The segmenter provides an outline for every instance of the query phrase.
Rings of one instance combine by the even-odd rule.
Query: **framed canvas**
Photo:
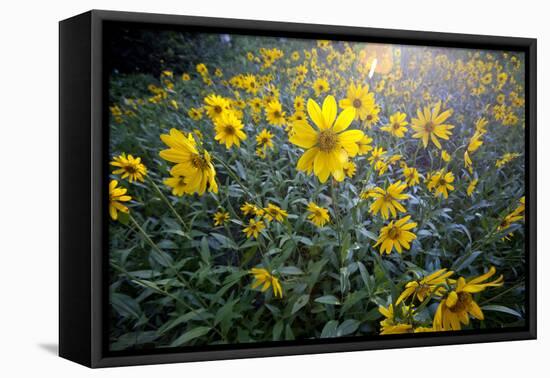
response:
[[[532,39],[101,11],[93,11],[60,22],[60,356],[91,367],[98,367],[529,339],[536,338],[536,42]]]

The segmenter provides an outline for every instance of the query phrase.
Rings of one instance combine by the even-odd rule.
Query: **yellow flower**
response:
[[[256,137],[256,141],[259,146],[264,147],[273,148],[274,146],[273,142],[272,140],[274,135],[266,129],[264,128]]]
[[[389,255],[392,251],[394,247],[398,253],[402,253],[403,248],[409,250],[411,241],[416,239],[416,235],[408,230],[410,230],[417,226],[417,222],[412,222],[408,223],[411,217],[407,216],[396,221],[391,221],[388,225],[381,228],[378,240],[374,247],[380,246],[380,254],[385,253]]]
[[[317,226],[322,227],[328,222],[330,222],[330,218],[329,214],[328,209],[319,206],[313,202],[309,202],[307,209],[309,213],[307,218]]]
[[[276,100],[273,100],[268,103],[266,107],[266,118],[269,123],[276,126],[280,126],[285,124],[285,112],[282,111],[282,106],[280,102]]]
[[[478,179],[473,179],[469,184],[467,190],[467,195],[471,197],[473,194],[478,183]]]
[[[478,293],[484,290],[488,287],[498,287],[503,285],[503,277],[502,275],[493,281],[488,282],[484,282],[495,274],[496,269],[492,266],[488,272],[480,276],[467,280],[461,276],[456,282],[454,290],[450,291],[446,297],[442,298],[434,316],[433,327],[436,331],[452,331],[461,330],[462,324],[467,325],[469,324],[470,315],[479,320],[483,320],[484,316],[482,311],[471,295],[474,293]]]
[[[131,196],[127,195],[126,196],[127,188],[117,187],[119,181],[115,180],[111,180],[109,187],[109,214],[113,220],[118,220],[118,211],[125,213],[129,213],[129,209],[124,205],[120,202],[127,202],[131,200]]]
[[[518,157],[521,156],[519,153],[505,153],[501,158],[496,161],[495,165],[498,169],[499,168],[507,164]]]
[[[372,138],[365,134],[362,139],[357,142],[359,148],[358,155],[364,155],[366,154],[373,149],[372,145],[371,144],[373,140]]]
[[[279,222],[283,222],[283,221],[288,215],[287,211],[286,211],[275,205],[269,202],[268,206],[263,209],[264,211],[264,218],[268,220],[268,221],[272,221],[274,219],[278,221]]]
[[[257,216],[262,216],[263,214],[263,210],[259,208],[255,205],[248,202],[244,202],[246,203],[240,208],[244,216],[250,215]]]
[[[351,161],[349,161],[344,164],[344,171],[345,175],[351,178],[355,175],[356,169],[356,164]]]
[[[368,160],[372,166],[373,165],[375,164],[379,161],[382,160],[383,156],[384,155],[388,152],[384,150],[383,147],[376,147],[372,150],[371,155],[368,159]]]
[[[406,120],[406,114],[401,112],[397,112],[391,115],[389,120],[389,124],[380,128],[380,129],[389,133],[394,136],[401,138],[404,137],[408,129],[407,128],[408,123]]]
[[[109,164],[118,168],[111,173],[116,174],[120,174],[122,179],[128,178],[129,182],[136,180],[143,182],[144,181],[144,177],[147,173],[147,170],[144,164],[141,163],[141,158],[139,157],[134,158],[132,155],[127,155],[124,153],[118,156],[113,158],[113,161]]]
[[[218,188],[215,178],[216,172],[211,160],[210,154],[206,150],[198,151],[192,133],[187,137],[182,133],[172,127],[169,134],[165,134],[161,135],[161,140],[170,148],[160,152],[160,157],[170,162],[176,163],[171,172],[172,176],[177,177],[184,176],[186,186],[185,193],[189,194],[196,193],[203,195],[206,189],[217,194]]]
[[[430,191],[435,190],[435,195],[438,196],[442,195],[446,200],[448,197],[448,192],[455,189],[452,184],[455,178],[452,172],[445,172],[445,170],[441,170],[436,172],[431,175],[427,186]]]
[[[349,157],[357,155],[359,148],[357,143],[365,136],[361,130],[351,130],[345,131],[350,125],[354,118],[355,114],[354,108],[348,108],[342,111],[337,118],[337,112],[336,99],[332,96],[328,96],[324,100],[322,110],[317,103],[311,99],[308,100],[307,107],[309,116],[317,127],[317,129],[312,128],[306,121],[296,122],[293,126],[293,134],[289,137],[290,142],[306,150],[297,163],[297,169],[309,173],[313,172],[323,184],[331,174],[336,181],[342,181],[345,176],[343,169]]]
[[[258,237],[260,233],[265,227],[265,226],[264,222],[260,220],[256,221],[255,219],[250,219],[249,222],[248,226],[243,229],[243,231],[249,239],[251,237],[258,238]]]
[[[197,64],[196,69],[198,73],[204,76],[204,75],[208,75],[208,70],[205,64],[201,63],[199,64]]]
[[[182,81],[189,81],[191,78],[189,74],[187,73],[183,73],[181,76]]]
[[[218,140],[220,144],[225,144],[226,148],[229,149],[235,144],[239,148],[241,140],[246,140],[247,136],[242,130],[244,126],[241,121],[237,118],[233,112],[228,111],[223,113],[220,117],[217,117],[214,121],[216,134],[215,136],[215,140]]]
[[[439,101],[431,111],[429,107],[424,107],[422,112],[419,108],[417,112],[417,118],[412,118],[412,129],[417,132],[413,136],[413,138],[421,138],[425,149],[428,145],[430,139],[438,149],[442,148],[438,138],[446,140],[452,135],[451,131],[455,126],[443,123],[452,115],[452,110],[450,109],[440,113],[441,103]]]
[[[203,113],[203,109],[191,108],[188,112],[189,117],[194,120],[198,120],[202,119]]]
[[[206,112],[209,117],[214,120],[221,116],[224,112],[228,110],[230,106],[229,100],[217,95],[213,94],[204,99]]]
[[[379,119],[379,117],[380,107],[376,105],[375,106],[369,107],[366,111],[366,113],[363,124],[363,127],[370,128],[378,123]]]
[[[395,318],[394,309],[391,303],[387,308],[379,305],[379,312],[386,318],[380,321],[381,330],[380,335],[394,334],[410,333],[414,328],[411,324],[398,322]],[[406,306],[402,306],[402,312],[404,316],[410,309]]]
[[[413,167],[405,167],[403,170],[403,174],[405,177],[405,181],[407,185],[407,186],[411,187],[416,185],[419,184],[419,174],[417,169]]]
[[[352,106],[355,110],[355,119],[365,120],[369,110],[375,105],[374,95],[371,91],[369,94],[369,89],[368,85],[363,86],[359,84],[356,86],[353,82],[349,87],[347,91],[345,99],[340,100],[339,104],[341,108],[345,109]]]
[[[185,181],[185,177],[182,175],[172,175],[171,177],[164,180],[164,184],[172,188],[172,194],[176,196],[182,196],[185,194],[188,187]]]
[[[220,226],[226,223],[230,218],[230,214],[227,212],[221,212],[219,211],[214,214],[214,225],[216,226]]]
[[[446,150],[442,150],[441,152],[441,156],[442,160],[446,162],[450,162],[451,160],[451,156]]]
[[[327,92],[330,90],[330,86],[328,82],[325,78],[317,78],[313,84],[313,88],[317,97],[318,97],[323,93]]]
[[[255,281],[252,287],[254,289],[262,286],[260,290],[263,292],[267,291],[271,286],[275,297],[282,298],[283,294],[282,287],[278,279],[265,269],[261,268],[253,268],[248,272],[254,276]]]
[[[452,271],[447,271],[447,269],[440,269],[421,279],[408,282],[405,286],[405,290],[401,294],[397,300],[396,305],[408,299],[409,297],[414,295],[419,302],[423,302],[427,297],[433,294],[434,295],[440,296],[445,294],[446,290],[442,285],[446,283],[448,278],[455,273]]]
[[[301,111],[305,110],[305,101],[303,97],[301,96],[297,96],[294,100],[294,109],[297,111]]]
[[[388,219],[390,211],[393,217],[397,217],[397,211],[404,213],[407,211],[398,201],[409,198],[409,194],[402,194],[401,192],[406,189],[407,185],[398,181],[389,186],[386,190],[379,187],[374,188],[373,192],[370,196],[376,200],[370,205],[370,212],[375,216],[379,211],[384,219]]]

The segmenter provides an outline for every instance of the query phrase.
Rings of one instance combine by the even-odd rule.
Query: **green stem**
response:
[[[183,227],[183,230],[190,231],[190,226],[186,224],[179,214],[170,202],[167,197],[163,194],[161,190],[155,182],[148,176],[146,176],[148,181],[153,187],[159,196],[165,203]],[[193,238],[189,237],[186,233],[184,233],[185,237],[190,240]]]

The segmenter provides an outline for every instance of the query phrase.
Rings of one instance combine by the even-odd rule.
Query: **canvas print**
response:
[[[525,56],[520,52],[196,32],[120,24],[111,28],[104,49],[108,79],[107,117],[109,134],[108,191],[108,350],[115,352],[151,351],[166,348],[201,348],[274,343],[394,337],[421,337],[425,334],[481,333],[526,326],[525,147]]]

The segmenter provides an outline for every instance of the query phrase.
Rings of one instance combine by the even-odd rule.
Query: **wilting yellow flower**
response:
[[[450,109],[440,113],[441,103],[439,101],[431,111],[429,107],[424,107],[422,112],[419,108],[417,111],[417,118],[412,118],[412,129],[417,132],[413,136],[413,138],[421,138],[425,149],[428,145],[429,141],[431,140],[437,148],[441,149],[442,147],[438,139],[438,137],[447,141],[452,134],[451,130],[455,127],[444,123],[452,114],[452,110]]]
[[[442,195],[446,200],[448,197],[448,192],[455,189],[452,184],[455,178],[452,172],[445,172],[445,170],[441,170],[436,172],[431,175],[427,186],[430,191],[435,191],[435,195],[438,196]]]
[[[505,165],[515,159],[522,155],[518,154],[520,153],[505,153],[501,158],[497,160],[495,165],[498,169],[499,168]]]
[[[257,238],[262,230],[265,228],[265,223],[261,220],[250,219],[249,222],[248,226],[243,229],[243,231],[249,239],[251,237]]]
[[[203,109],[191,108],[188,112],[189,117],[194,120],[198,120],[202,119],[203,113]]]
[[[176,196],[182,196],[185,194],[188,187],[185,181],[185,177],[182,175],[172,175],[171,177],[164,180],[164,184],[172,188],[172,194]]]
[[[512,212],[505,216],[497,228],[498,231],[506,230],[508,228],[514,223],[523,220],[524,216],[525,206],[525,197],[521,197],[519,204]]]
[[[369,92],[369,86],[367,85],[363,86],[359,84],[357,86],[353,83],[351,83],[347,91],[345,99],[340,100],[339,104],[341,108],[345,109],[352,106],[355,110],[355,119],[365,120],[368,113],[369,109],[375,106],[374,94],[371,92]]]
[[[287,211],[286,211],[275,205],[269,202],[268,206],[263,209],[264,211],[264,218],[268,220],[268,221],[272,221],[274,219],[278,221],[279,222],[283,222],[283,221],[288,215]]]
[[[121,202],[127,202],[131,200],[131,196],[126,195],[127,189],[122,187],[118,187],[118,180],[111,180],[109,187],[109,214],[113,220],[118,220],[118,211],[125,213],[128,213],[129,211],[128,207],[122,204]]]
[[[455,273],[452,271],[447,271],[447,269],[440,269],[421,279],[408,282],[405,286],[405,290],[401,294],[397,300],[396,305],[408,299],[409,297],[414,295],[419,302],[423,302],[427,297],[433,294],[439,296],[444,295],[446,291],[445,287],[441,286],[446,283],[448,278]]]
[[[405,181],[407,185],[407,186],[411,187],[416,185],[419,184],[419,174],[417,169],[413,167],[405,167],[403,170],[403,174],[405,177]]]
[[[470,315],[479,320],[483,320],[484,316],[482,311],[471,295],[485,290],[488,287],[498,287],[503,285],[503,277],[502,275],[493,281],[488,282],[484,282],[495,274],[496,269],[492,266],[488,272],[477,277],[467,280],[461,276],[456,282],[455,286],[441,301],[436,311],[433,322],[433,328],[437,331],[442,331],[461,330],[461,324],[468,325],[469,323]]]
[[[379,306],[379,311],[385,318],[380,322],[381,330],[380,335],[394,334],[410,333],[413,330],[413,326],[410,324],[396,321],[394,311],[393,305],[391,304],[387,307]],[[402,311],[406,318],[406,313],[410,311],[410,308],[407,306],[402,306]]]
[[[238,119],[234,113],[230,111],[225,111],[221,116],[217,117],[214,121],[216,134],[215,136],[215,140],[218,140],[220,144],[225,144],[226,148],[229,149],[235,144],[238,148],[240,146],[240,142],[247,139],[246,134],[242,130],[244,126],[239,118]]]
[[[285,124],[285,113],[282,109],[282,106],[280,102],[276,100],[269,102],[266,107],[265,112],[266,110],[266,118],[269,123],[276,126],[280,126]]]
[[[375,187],[370,197],[375,198],[375,200],[370,207],[370,212],[375,216],[379,211],[384,219],[388,219],[390,211],[393,217],[397,217],[397,211],[404,213],[407,211],[398,201],[409,198],[409,194],[402,194],[402,191],[406,189],[408,186],[400,181],[398,181],[388,186],[386,190],[379,187]]]
[[[468,186],[467,190],[467,194],[468,196],[472,196],[478,183],[478,178],[471,180]]]
[[[406,120],[406,114],[401,112],[397,112],[391,115],[389,120],[389,124],[382,127],[380,129],[389,133],[394,136],[401,138],[404,137],[408,129],[407,128],[408,123]]]
[[[213,120],[217,119],[219,117],[226,111],[230,108],[230,104],[228,100],[218,95],[212,94],[204,99],[206,112],[209,117]]]
[[[230,218],[230,214],[227,212],[223,212],[219,211],[214,214],[214,225],[216,226],[220,226],[226,223]]]
[[[129,183],[137,180],[142,182],[144,181],[144,177],[147,173],[147,169],[143,163],[141,163],[141,158],[139,157],[134,158],[132,155],[127,155],[124,153],[118,156],[113,158],[113,161],[109,164],[117,168],[111,173],[116,174],[120,174],[122,179],[128,178]]]
[[[274,135],[266,129],[264,128],[256,137],[256,141],[258,145],[262,147],[272,148],[275,146],[274,145],[272,140]]]
[[[197,193],[201,196],[207,189],[217,194],[218,188],[215,178],[216,172],[211,160],[210,154],[206,150],[198,151],[192,133],[186,138],[182,132],[172,128],[169,133],[161,135],[161,140],[170,148],[162,151],[159,154],[161,158],[177,164],[171,170],[172,176],[177,177],[183,176],[186,188],[184,192],[190,194]]]
[[[323,93],[329,91],[330,87],[330,86],[327,80],[323,78],[317,78],[313,84],[313,88],[317,97],[318,97]]]
[[[275,297],[282,298],[283,294],[282,287],[278,279],[265,269],[261,268],[253,268],[248,272],[254,276],[255,281],[252,286],[253,289],[257,288],[260,286],[262,286],[260,290],[263,292],[267,291],[271,286]]]
[[[356,169],[356,164],[351,161],[349,161],[344,164],[344,172],[346,176],[351,178],[355,175]]]
[[[328,96],[324,100],[322,110],[317,103],[311,99],[308,100],[307,107],[309,116],[317,127],[317,129],[312,128],[306,121],[296,122],[293,126],[293,134],[289,137],[290,142],[306,150],[297,163],[297,169],[309,173],[313,172],[323,184],[331,174],[336,181],[342,181],[345,176],[343,168],[349,157],[357,155],[359,148],[357,143],[363,138],[364,134],[359,130],[345,130],[349,127],[355,116],[353,108],[348,108],[342,111],[337,118],[337,112],[336,99],[332,96]]]
[[[381,228],[377,242],[374,247],[380,246],[380,254],[387,253],[385,254],[390,254],[394,247],[398,253],[402,253],[403,248],[409,250],[412,240],[416,239],[416,235],[408,230],[410,230],[417,226],[417,222],[408,222],[412,216],[405,216],[405,217],[396,221],[391,221],[388,225]]]
[[[329,214],[328,209],[319,206],[313,202],[309,202],[307,209],[309,213],[307,218],[317,226],[322,227],[328,222],[330,222],[330,218]]]
[[[451,160],[451,156],[446,150],[442,150],[441,152],[441,156],[442,160],[446,162],[450,162]]]
[[[248,202],[244,202],[246,203],[240,208],[244,216],[250,215],[257,216],[262,216],[263,214],[263,210],[259,208],[255,205]]]

